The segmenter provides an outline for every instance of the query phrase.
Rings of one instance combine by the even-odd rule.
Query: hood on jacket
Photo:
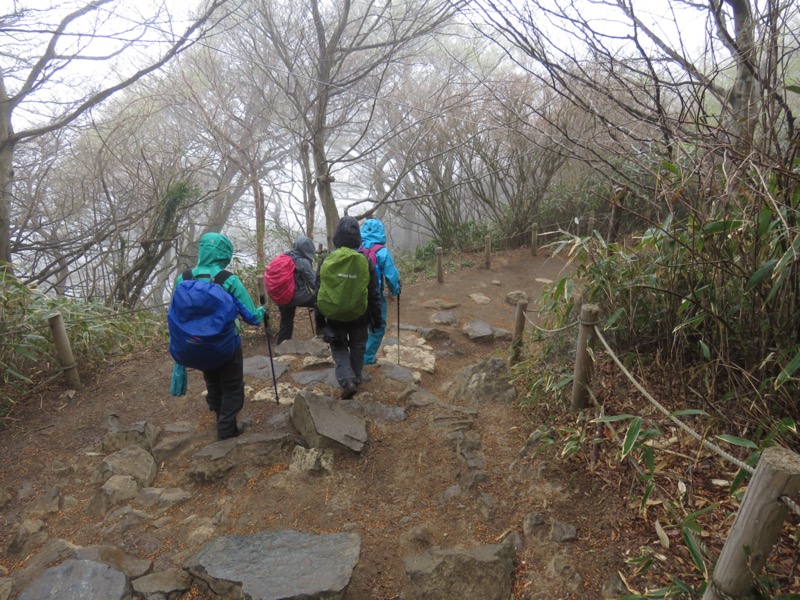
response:
[[[303,235],[300,235],[294,240],[293,251],[297,253],[304,258],[313,264],[315,253],[314,242],[309,238]]]
[[[200,239],[198,245],[198,267],[206,267],[215,266],[224,269],[231,262],[233,255],[233,244],[227,237],[219,233],[210,232],[203,235]]]
[[[334,247],[339,248],[345,246],[354,249],[358,249],[362,244],[362,239],[359,227],[358,222],[354,217],[346,215],[341,218],[333,237]]]
[[[372,218],[366,220],[361,227],[362,246],[367,249],[376,244],[386,245],[386,235],[384,226],[380,219]]]

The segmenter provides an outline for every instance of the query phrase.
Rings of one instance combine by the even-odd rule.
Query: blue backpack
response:
[[[207,280],[195,279],[190,269],[183,272],[183,279],[175,290],[167,316],[170,339],[169,351],[176,363],[187,367],[205,371],[218,368],[231,359],[241,342],[236,331],[235,323],[238,312],[233,296],[222,287],[224,283],[232,274],[224,269],[211,280],[209,275],[197,275]]]

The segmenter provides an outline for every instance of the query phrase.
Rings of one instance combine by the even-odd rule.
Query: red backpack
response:
[[[270,299],[279,305],[286,305],[293,299],[295,291],[295,280],[294,276],[295,264],[292,258],[287,254],[281,254],[273,259],[267,266],[264,275],[265,288]]]

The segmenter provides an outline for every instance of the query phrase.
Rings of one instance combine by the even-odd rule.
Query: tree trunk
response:
[[[265,243],[266,209],[263,187],[257,177],[254,177],[253,184],[253,189],[256,217],[256,242],[257,264],[257,273],[263,274],[266,266]],[[262,276],[257,277],[259,292],[259,297],[266,297],[266,292]]]
[[[10,212],[10,206],[12,194],[13,166],[13,156],[16,142],[11,121],[11,106],[9,102],[2,74],[0,72],[0,269],[11,268],[11,252],[10,237],[11,233]]]
[[[749,0],[724,0],[733,9],[735,41],[736,76],[728,96],[730,114],[726,128],[733,136],[732,143],[740,157],[746,157],[752,149],[754,130],[756,124],[755,95],[756,73],[756,53],[752,12]]]
[[[308,142],[304,141],[300,143],[300,160],[302,168],[303,178],[303,184],[306,225],[305,235],[313,240],[313,234],[316,215],[316,188],[310,164],[309,155],[309,146]]]
[[[324,148],[324,140],[315,140],[313,147],[313,154],[316,177],[316,184],[319,197],[326,219],[326,233],[328,248],[333,249],[333,237],[339,222],[339,216],[332,190],[332,183],[334,180],[330,175],[328,169],[328,163]],[[314,137],[322,138],[321,133]]]

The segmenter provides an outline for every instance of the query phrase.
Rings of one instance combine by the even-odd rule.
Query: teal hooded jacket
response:
[[[198,264],[191,270],[194,278],[200,275],[209,275],[212,279],[222,270],[226,268],[233,258],[233,244],[227,237],[219,233],[210,232],[203,235],[198,244]],[[222,287],[238,300],[247,311],[254,317],[254,321],[247,319],[248,315],[242,314],[248,322],[254,325],[262,324],[263,316],[263,310],[258,310],[241,280],[234,273],[224,283]],[[182,272],[176,279],[175,287],[183,281]],[[237,331],[241,330],[240,325],[237,321]]]

